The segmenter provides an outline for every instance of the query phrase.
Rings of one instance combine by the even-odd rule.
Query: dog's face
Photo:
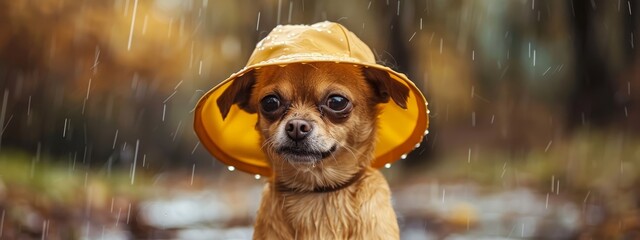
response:
[[[291,64],[281,67],[277,66],[265,67],[238,78],[223,94],[217,101],[222,113],[225,117],[231,105],[238,104],[243,110],[258,114],[258,121],[255,127],[260,133],[263,143],[263,148],[277,175],[297,175],[300,171],[304,172],[315,171],[314,176],[324,178],[328,175],[347,176],[370,164],[373,156],[377,115],[379,110],[377,105],[382,102],[387,102],[391,99],[401,107],[405,107],[408,91],[407,87],[389,78],[387,73],[380,70],[345,64],[325,63],[311,63],[307,64]]]

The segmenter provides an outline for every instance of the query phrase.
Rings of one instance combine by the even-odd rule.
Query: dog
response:
[[[218,98],[217,103],[224,118],[234,103],[243,110],[258,115],[258,120],[255,126],[260,135],[262,148],[273,170],[273,175],[264,188],[254,230],[254,239],[399,239],[399,231],[395,213],[392,207],[390,189],[383,175],[370,165],[374,159],[377,131],[378,104],[392,101],[405,109],[409,91],[408,87],[390,78],[388,73],[379,69],[331,62],[314,62],[310,63],[294,63],[283,66],[269,66],[253,70],[237,78]]]

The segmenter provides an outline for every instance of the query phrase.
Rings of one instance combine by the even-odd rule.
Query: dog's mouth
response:
[[[287,146],[282,147],[277,150],[277,153],[284,156],[288,159],[297,162],[311,162],[321,160],[328,157],[337,150],[337,146],[333,145],[328,151],[314,151],[307,149],[303,147]]]

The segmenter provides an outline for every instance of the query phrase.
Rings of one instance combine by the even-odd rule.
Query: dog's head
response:
[[[236,104],[245,111],[258,114],[258,121],[255,127],[260,133],[263,142],[262,149],[268,157],[276,176],[295,176],[303,172],[311,172],[310,177],[314,178],[316,183],[330,183],[344,178],[364,167],[369,166],[373,157],[376,132],[376,121],[379,110],[377,104],[392,101],[405,109],[409,91],[408,87],[390,78],[387,72],[377,69],[346,64],[326,63],[298,64],[264,67],[248,73],[236,79],[217,101],[224,118],[232,105]]]

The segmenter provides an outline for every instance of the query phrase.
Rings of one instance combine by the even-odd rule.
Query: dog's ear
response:
[[[254,109],[249,105],[249,101],[252,89],[255,82],[255,75],[253,71],[250,71],[241,76],[237,77],[231,84],[220,96],[217,100],[217,104],[220,110],[223,119],[225,119],[229,112],[232,105],[237,103],[239,107],[245,111],[251,113],[255,113],[255,109]]]
[[[406,110],[406,105],[409,93],[409,88],[403,84],[391,78],[388,72],[379,69],[371,68],[363,68],[363,75],[367,82],[371,85],[375,92],[379,102],[388,102],[390,98],[399,106]]]

